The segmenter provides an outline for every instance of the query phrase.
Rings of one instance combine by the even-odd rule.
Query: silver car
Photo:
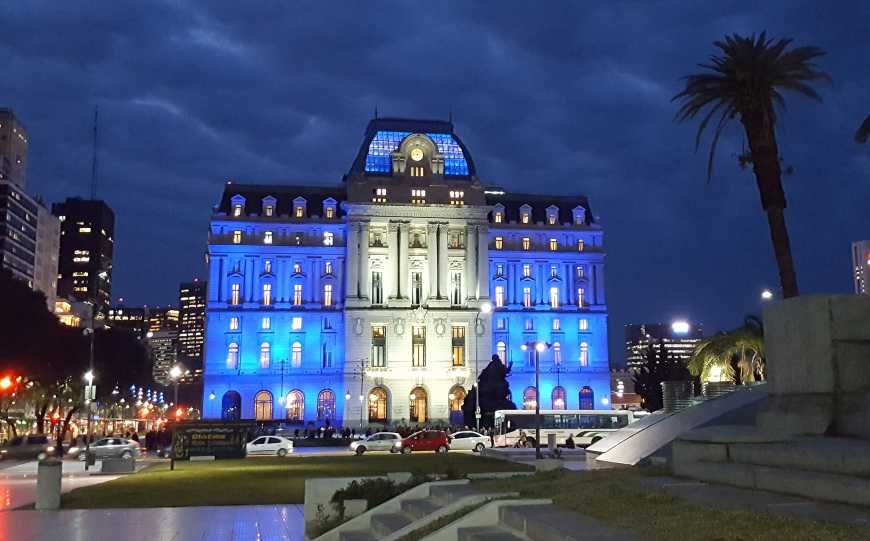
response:
[[[358,455],[361,455],[368,451],[386,451],[395,452],[394,448],[394,444],[402,439],[400,434],[392,432],[378,432],[362,440],[352,442],[348,449]]]
[[[101,460],[107,458],[122,458],[126,459],[138,457],[140,452],[140,447],[137,442],[126,438],[110,437],[112,438],[102,438],[90,445],[90,450],[95,456],[96,460]],[[85,447],[80,447],[79,460],[85,460],[86,456]]]

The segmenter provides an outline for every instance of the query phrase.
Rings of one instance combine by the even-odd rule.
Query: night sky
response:
[[[703,322],[707,331],[737,326],[745,314],[760,310],[759,291],[779,285],[767,228],[752,173],[735,163],[744,139],[735,125],[721,143],[712,184],[705,179],[706,147],[694,153],[695,124],[675,125],[672,97],[723,34],[767,31],[828,50],[820,64],[834,80],[819,85],[823,105],[792,94],[778,134],[782,156],[796,171],[783,179],[790,204],[787,212],[801,292],[851,292],[850,241],[870,237],[870,147],[854,144],[853,133],[870,109],[870,2],[837,2],[835,10],[818,1],[598,3],[416,2],[264,2],[262,9],[239,10],[239,2],[120,2],[13,2],[0,3],[0,105],[14,108],[31,135],[28,190],[52,201],[89,193],[93,107],[100,104],[101,132],[99,196],[112,206],[117,218],[113,297],[124,297],[128,305],[176,303],[178,281],[205,275],[204,256],[208,218],[228,178],[243,182],[335,184],[348,169],[376,106],[382,116],[452,118],[484,181],[515,191],[586,194],[606,233],[611,360],[622,363],[622,326],[629,322],[667,321],[680,316]]]

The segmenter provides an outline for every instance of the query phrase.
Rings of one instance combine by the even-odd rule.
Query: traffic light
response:
[[[51,425],[55,425],[59,424],[60,420],[60,414],[58,411],[54,411],[52,415],[51,416]]]

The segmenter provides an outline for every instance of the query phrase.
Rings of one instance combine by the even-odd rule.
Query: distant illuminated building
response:
[[[179,327],[179,309],[172,307],[158,307],[147,307],[148,331],[154,333],[165,330],[174,330],[177,334]]]
[[[702,325],[680,320],[670,323],[630,324],[625,326],[626,367],[630,369],[638,369],[644,365],[648,348],[651,344],[658,350],[659,344],[663,345],[670,359],[678,359],[685,365],[691,356],[696,345],[703,337],[703,330]]]
[[[207,282],[195,280],[191,282],[181,283],[179,289],[179,352],[182,357],[198,361],[201,366],[204,340],[205,313],[207,293]]]
[[[152,373],[155,381],[163,385],[169,385],[171,382],[169,376],[169,372],[173,365],[175,365],[178,359],[178,333],[177,329],[166,329],[147,333],[147,342],[150,348],[153,362]]]
[[[108,324],[111,328],[122,329],[126,329],[135,335],[137,339],[142,340],[148,331],[148,311],[147,307],[129,307],[121,305],[117,305],[109,309],[108,316]]]
[[[611,370],[611,405],[613,409],[624,409],[637,410],[641,409],[642,400],[640,395],[636,393],[633,370]]]
[[[854,279],[854,289],[856,294],[868,295],[868,288],[867,279],[870,278],[870,248],[870,241],[865,240],[863,241],[857,241],[852,243],[852,255]]]

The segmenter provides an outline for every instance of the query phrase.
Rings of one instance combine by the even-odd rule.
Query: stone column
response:
[[[448,284],[448,224],[439,224],[438,241],[438,278],[439,298],[443,299],[448,298],[449,285]]]
[[[435,224],[428,224],[427,229],[427,253],[428,281],[429,289],[428,298],[437,298],[438,286],[437,288],[438,273],[437,232],[438,226]]]
[[[370,281],[369,258],[369,245],[370,241],[369,234],[369,222],[362,222],[360,229],[359,272],[360,298],[370,299]]]
[[[359,298],[358,284],[359,258],[359,242],[358,223],[352,222],[348,224],[347,230],[346,271],[346,287],[347,297],[352,298]]]
[[[465,276],[467,295],[467,299],[477,299],[480,295],[478,290],[477,269],[478,263],[476,255],[476,247],[478,243],[477,232],[477,227],[472,225],[467,225],[465,231]]]
[[[387,287],[385,293],[387,299],[398,298],[399,277],[398,274],[399,246],[399,228],[397,223],[389,223],[387,239],[388,247],[388,255],[385,267],[387,278]]]
[[[409,246],[409,223],[399,223],[398,240],[398,285],[397,298],[410,298],[408,286]]]
[[[220,277],[222,273],[223,262],[224,258],[211,255],[209,258],[209,273],[208,296],[208,300],[212,302],[219,302],[222,296],[220,290],[222,286],[222,281]]]
[[[477,244],[477,270],[476,277],[479,287],[478,300],[489,300],[489,281],[488,236],[488,226],[485,224],[480,224],[477,228],[478,241]]]

